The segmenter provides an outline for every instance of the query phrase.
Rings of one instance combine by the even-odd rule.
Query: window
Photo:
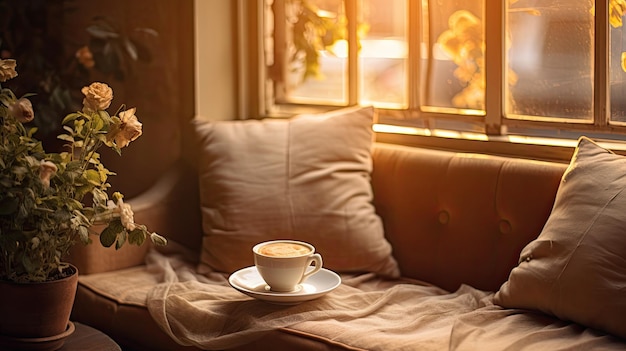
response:
[[[342,106],[360,103],[378,106],[381,124],[404,127],[408,130],[445,130],[458,133],[474,133],[486,136],[529,136],[574,139],[583,134],[598,138],[626,140],[626,38],[622,21],[626,7],[626,0],[437,0],[264,0],[263,50],[267,74],[263,92],[266,104],[264,112],[269,115],[301,106]]]

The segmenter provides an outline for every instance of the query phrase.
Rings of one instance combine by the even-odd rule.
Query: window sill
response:
[[[539,137],[510,135],[492,136],[481,133],[431,129],[411,127],[403,127],[381,124],[375,124],[373,128],[376,142],[391,143],[409,146],[430,148],[461,152],[481,153],[495,155],[566,163],[570,161],[578,141],[574,139]],[[618,154],[626,155],[626,142],[598,140],[598,144]]]
[[[509,135],[488,135],[480,131],[483,123],[481,118],[478,123],[452,119],[431,119],[429,122],[434,128],[426,128],[423,119],[407,120],[403,112],[399,112],[400,118],[386,110],[379,110],[378,123],[374,124],[375,140],[379,142],[460,152],[468,152],[566,163],[570,161],[577,144],[577,138],[576,133],[561,133],[561,137],[541,136],[529,136],[513,134]],[[331,111],[343,107],[312,105],[284,104],[278,106],[266,117],[273,118],[288,118],[298,114],[313,114]],[[599,145],[621,155],[626,156],[626,141],[606,139],[606,135],[594,135],[593,131],[588,131],[587,136],[597,141]],[[526,132],[534,133],[528,129]]]

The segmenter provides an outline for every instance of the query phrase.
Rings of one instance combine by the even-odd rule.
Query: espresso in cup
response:
[[[259,273],[269,287],[271,291],[280,292],[290,292],[298,290],[300,284],[306,280],[309,276],[319,271],[322,267],[322,258],[320,254],[315,252],[315,248],[310,244],[305,242],[289,240],[277,240],[260,243],[254,246],[253,250],[255,265]],[[313,269],[308,268],[314,263]]]

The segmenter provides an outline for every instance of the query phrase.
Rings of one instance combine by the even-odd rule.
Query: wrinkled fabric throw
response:
[[[513,309],[504,309],[492,303],[493,293],[478,290],[466,285],[451,293],[431,285],[414,281],[386,281],[371,274],[352,276],[342,276],[343,282],[337,289],[318,299],[295,305],[275,305],[248,297],[229,286],[224,276],[217,273],[207,273],[195,276],[164,256],[151,254],[148,268],[164,280],[148,292],[147,307],[155,320],[167,334],[180,344],[208,350],[227,349],[254,341],[271,330],[286,328],[304,335],[311,334],[334,342],[365,350],[493,350],[574,349],[578,347],[620,350],[625,345],[614,337],[598,333],[542,314]]]

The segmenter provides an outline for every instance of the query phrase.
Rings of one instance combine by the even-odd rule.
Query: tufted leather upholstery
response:
[[[374,150],[374,171],[372,177],[375,205],[384,222],[386,235],[392,246],[403,276],[430,282],[453,292],[462,282],[480,289],[496,291],[507,278],[510,271],[517,263],[520,251],[527,243],[537,237],[549,216],[561,176],[568,165],[520,159],[432,150],[377,143]]]

